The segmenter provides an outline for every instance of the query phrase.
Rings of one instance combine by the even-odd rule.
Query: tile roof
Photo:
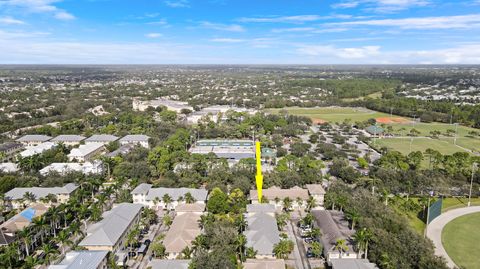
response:
[[[29,141],[38,142],[44,142],[49,140],[53,138],[52,137],[44,135],[26,135],[21,137],[16,140],[18,142],[31,142]]]
[[[103,213],[102,215],[103,219],[100,221],[88,227],[87,231],[87,235],[79,244],[79,246],[114,246],[118,241],[129,226],[142,209],[142,205],[126,203],[123,203],[116,206],[112,209]]]
[[[280,241],[276,218],[266,213],[255,213],[255,214],[247,216],[247,223],[248,223],[246,231],[244,233],[247,239],[247,247],[252,247],[261,255],[273,255],[273,249],[274,245]]]
[[[270,204],[247,204],[247,212],[250,213],[275,213],[276,209],[274,205]]]
[[[282,259],[264,259],[260,260],[256,259],[247,259],[243,264],[243,268],[246,269],[285,269],[285,261]]]
[[[108,251],[73,251],[66,253],[65,257],[62,262],[57,265],[50,265],[47,269],[97,269],[101,263],[105,260],[108,254]]]
[[[14,233],[21,230],[30,225],[33,218],[38,217],[46,213],[48,209],[45,205],[41,204],[35,204],[25,209],[21,212],[11,218],[0,225],[0,229],[4,232],[9,233]]]
[[[304,200],[307,200],[309,196],[308,191],[308,190],[295,186],[295,187],[288,189],[282,189],[274,186],[268,189],[264,189],[263,192],[263,196],[270,200],[273,200],[278,197],[279,199],[283,199],[287,197],[291,198],[293,200],[297,200],[295,199],[299,197]],[[251,200],[258,200],[258,197],[257,190],[250,190],[250,196]]]
[[[85,140],[85,142],[111,142],[115,141],[119,139],[119,137],[113,135],[103,134],[99,134],[97,135],[93,135]]]
[[[177,253],[181,252],[184,248],[191,245],[191,241],[193,241],[197,236],[201,234],[201,230],[198,222],[200,219],[201,214],[188,212],[184,214],[178,215],[175,217],[168,232],[167,233],[164,240],[164,244],[166,248],[166,253]]]
[[[22,199],[25,193],[29,192],[33,194],[37,200],[45,197],[51,194],[69,194],[79,187],[72,183],[68,183],[62,187],[31,187],[19,188],[15,188],[5,193],[5,197],[14,200]]]
[[[85,137],[80,135],[60,135],[50,140],[53,142],[79,142],[85,139]]]
[[[189,264],[191,260],[166,260],[154,259],[152,260],[151,260],[147,267],[147,268],[158,269],[188,269]]]

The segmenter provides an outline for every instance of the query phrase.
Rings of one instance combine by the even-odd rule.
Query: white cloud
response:
[[[349,30],[349,29],[344,27],[340,28],[341,27],[325,28],[304,27],[295,27],[293,28],[280,28],[272,29],[273,34],[274,33],[280,33],[305,32],[317,34],[324,33],[332,33],[343,32]]]
[[[167,6],[174,8],[189,8],[190,6],[189,1],[187,0],[169,0],[164,2]]]
[[[8,17],[0,17],[0,24],[18,25],[22,25],[26,24],[25,22],[17,19],[15,19],[11,17],[7,16]]]
[[[257,17],[246,17],[240,18],[237,20],[241,22],[262,23],[294,23],[296,24],[317,21],[321,20],[336,19],[348,19],[354,17],[350,15],[340,14],[334,14],[326,16],[314,15],[305,15],[283,16],[279,16]]]
[[[329,45],[303,45],[298,48],[297,52],[304,55],[315,56],[330,56],[328,57],[334,56],[338,58],[347,59],[359,59],[373,56],[379,54],[380,46],[367,46],[356,48],[337,48],[333,46]]]
[[[240,43],[246,41],[243,39],[227,38],[214,38],[209,40],[213,42],[224,43]]]
[[[0,7],[8,7],[17,8],[33,13],[47,13],[51,14],[56,18],[62,20],[70,20],[75,19],[75,16],[69,13],[64,10],[58,8],[53,4],[63,0],[4,0],[0,2]]]
[[[245,30],[241,25],[235,24],[224,24],[214,23],[206,21],[202,21],[204,22],[200,22],[200,26],[206,28],[222,31],[237,32],[244,32]]]
[[[148,22],[145,24],[152,25],[167,25],[168,23],[166,19],[162,19],[160,20],[149,22]]]
[[[158,38],[163,36],[163,34],[159,33],[149,33],[145,35],[146,37],[151,38]]]
[[[332,23],[325,24],[331,26],[373,26],[396,27],[403,29],[447,29],[472,28],[480,26],[480,14],[473,14],[469,15],[450,16],[436,17],[409,18],[393,19],[369,20]]]
[[[347,0],[332,5],[333,8],[355,8],[361,5],[365,5],[367,10],[378,12],[387,13],[394,12],[407,9],[414,7],[422,7],[432,4],[431,0]]]

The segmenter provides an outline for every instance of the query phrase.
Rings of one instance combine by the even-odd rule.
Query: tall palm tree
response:
[[[70,239],[70,235],[64,230],[63,230],[59,232],[58,236],[54,238],[54,241],[60,243],[61,245],[61,254],[64,254],[65,252],[65,246],[69,246],[73,245],[73,241],[71,240]]]
[[[167,211],[169,210],[169,206],[173,201],[172,197],[168,194],[164,194],[166,195],[163,195],[162,200],[165,205],[165,207]]]
[[[170,227],[170,226],[172,223],[172,218],[169,214],[165,214],[162,218],[162,221],[165,226]]]
[[[363,228],[355,233],[353,236],[353,238],[356,242],[360,252],[363,251],[365,255],[365,259],[368,259],[368,246],[369,242],[373,239],[373,235],[369,229]]]
[[[26,227],[20,231],[18,233],[19,238],[21,238],[25,247],[26,255],[27,257],[30,256],[31,239],[32,235],[30,227],[26,226],[28,227]]]
[[[240,234],[237,236],[236,243],[235,241],[238,255],[239,253],[239,259],[242,263],[244,261],[245,253],[245,246],[247,242],[247,241],[246,237],[242,234]]]
[[[293,251],[294,247],[294,245],[293,241],[289,240],[280,240],[280,242],[274,245],[274,247],[273,251],[276,257],[280,259],[287,259],[289,254]]]
[[[287,212],[289,211],[292,205],[292,201],[289,197],[285,197],[283,200],[283,209]]]
[[[344,239],[337,239],[335,243],[334,249],[339,251],[340,253],[340,257],[342,257],[342,254],[345,252],[349,249],[346,243],[346,240]]]
[[[1,257],[0,261],[10,269],[15,268],[16,268],[16,264],[19,259],[18,242],[15,242],[4,248],[3,252],[0,256]]]
[[[56,207],[52,207],[50,208],[49,208],[46,215],[49,220],[51,229],[53,232],[55,238],[56,236],[57,224],[60,219],[60,215],[59,211]]]
[[[44,255],[44,263],[45,265],[49,265],[54,257],[58,254],[58,250],[53,247],[53,246],[49,244],[45,244],[43,245],[42,245],[41,249]]]
[[[31,192],[25,192],[22,198],[23,198],[25,202],[30,203],[28,204],[35,202],[36,200],[36,196]]]
[[[191,259],[192,253],[193,253],[192,249],[191,249],[187,246],[181,251],[181,255],[182,259]]]
[[[38,265],[40,264],[40,260],[37,258],[33,256],[28,256],[24,259],[24,263],[21,268],[24,269],[33,269]]]
[[[193,196],[190,192],[188,192],[184,195],[184,199],[187,204],[191,204],[196,202],[195,198]]]
[[[40,217],[33,218],[32,221],[34,229],[37,232],[35,233],[40,233],[42,244],[44,241],[44,239],[45,231],[49,229],[50,227],[50,226],[47,222],[44,216],[38,216]]]
[[[95,204],[93,204],[90,210],[91,212],[90,216],[90,220],[93,222],[97,222],[101,220],[102,218],[102,211],[100,207],[96,202]]]
[[[361,216],[360,215],[357,210],[353,209],[348,212],[347,212],[346,216],[351,222],[351,230],[354,230],[356,222],[360,219]]]
[[[309,211],[311,210],[317,206],[317,202],[316,200],[313,196],[309,196],[308,200],[307,201],[307,210]]]

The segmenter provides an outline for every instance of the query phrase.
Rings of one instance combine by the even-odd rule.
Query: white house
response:
[[[85,138],[84,136],[78,135],[59,135],[51,140],[52,142],[61,143],[68,146],[75,146],[81,143]]]
[[[47,197],[49,195],[54,195],[57,200],[57,203],[64,203],[68,201],[73,193],[79,188],[74,183],[69,183],[62,187],[35,187],[15,188],[5,193],[5,204],[9,207],[15,209],[20,208],[29,203],[41,203],[43,198]],[[24,199],[27,192],[33,195],[33,201],[27,201]],[[49,204],[46,201],[45,204]]]
[[[117,136],[105,134],[100,134],[98,135],[93,135],[85,140],[85,144],[97,143],[108,144],[112,142],[117,141],[119,138]]]
[[[308,190],[296,186],[289,189],[282,189],[278,187],[274,186],[267,189],[263,189],[262,196],[263,194],[263,199],[269,200],[267,202],[275,206],[277,210],[281,210],[284,206],[284,199],[289,198],[291,205],[291,209],[297,210],[298,209],[305,209],[307,201],[309,197]],[[259,204],[257,190],[250,190],[250,198],[253,204]]]
[[[19,171],[20,170],[17,164],[15,163],[0,163],[0,171],[6,173],[14,173]]]
[[[32,156],[37,154],[41,154],[46,151],[52,149],[58,145],[59,144],[57,144],[53,142],[45,142],[31,147],[26,147],[28,148],[21,152],[20,151],[20,156],[24,158]]]
[[[47,166],[39,171],[41,175],[46,175],[52,172],[55,172],[63,175],[67,174],[71,172],[80,172],[87,175],[90,174],[101,174],[103,171],[103,166],[102,162],[97,160],[93,162],[77,163],[53,163]]]
[[[134,144],[139,145],[145,148],[150,148],[149,145],[149,141],[150,137],[145,135],[127,135],[119,140],[119,141],[121,145]]]
[[[135,188],[132,192],[133,203],[140,204],[152,208],[158,209],[163,208],[172,209],[176,208],[180,204],[185,204],[185,196],[188,192],[193,197],[196,203],[206,204],[207,196],[208,192],[204,189],[182,188],[152,188],[151,184],[142,183]],[[163,200],[164,195],[168,195],[172,200],[171,204],[166,205]]]
[[[50,265],[47,269],[72,269],[76,268],[89,269],[108,269],[108,251],[72,251],[65,254],[65,258],[57,265]]]
[[[73,148],[68,156],[69,160],[73,162],[77,161],[80,162],[86,162],[90,160],[104,150],[104,144],[102,143],[87,143],[89,144],[82,145],[78,148]]]
[[[26,135],[17,139],[16,141],[21,143],[25,146],[29,146],[29,147],[37,145],[48,141],[53,138],[52,137],[44,135]]]

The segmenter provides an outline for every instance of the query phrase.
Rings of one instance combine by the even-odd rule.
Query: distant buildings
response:
[[[306,206],[306,202],[309,197],[308,190],[296,186],[289,189],[282,189],[276,186],[267,189],[263,189],[263,198],[268,200],[268,203],[274,205],[277,210],[281,210],[283,207],[285,198],[289,198],[291,202],[291,209],[304,209]],[[257,190],[250,190],[250,199],[252,200],[252,204],[259,204]]]
[[[39,171],[41,175],[45,176],[52,172],[55,172],[63,175],[67,174],[71,172],[78,172],[82,173],[86,175],[91,174],[101,174],[103,171],[103,164],[99,161],[93,161],[95,162],[75,163],[53,163],[45,167]]]
[[[89,161],[94,157],[104,150],[104,145],[105,144],[96,142],[96,143],[92,142],[84,145],[82,145],[78,148],[76,148],[72,149],[69,155],[68,154],[69,161],[76,162],[76,161],[81,162],[85,162]]]
[[[242,159],[247,158],[255,158],[255,146],[253,140],[198,140],[195,144],[189,151],[193,154],[206,154],[213,153],[219,158],[224,158],[231,162],[235,163]]]
[[[51,142],[62,143],[67,146],[75,146],[81,143],[85,138],[84,136],[78,135],[59,135],[51,140]]]
[[[247,227],[244,233],[247,240],[246,247],[252,247],[257,253],[256,258],[260,259],[271,258],[275,258],[273,251],[274,245],[280,242],[280,237],[275,216],[275,206],[268,204],[254,204],[248,205],[246,215]]]
[[[97,135],[93,135],[85,140],[85,144],[98,143],[104,144],[105,145],[118,140],[120,138],[118,137],[113,135],[103,134],[99,134]]]
[[[46,151],[54,148],[59,144],[57,144],[53,142],[43,142],[45,143],[38,144],[34,146],[28,147],[24,151],[20,152],[20,156],[23,158],[29,157],[37,154],[41,154]]]
[[[2,162],[6,160],[11,160],[15,159],[16,154],[21,151],[24,147],[24,145],[20,143],[12,142],[7,142],[0,145],[0,162]]]
[[[38,145],[45,142],[46,142],[53,138],[52,137],[44,135],[26,135],[17,139],[16,141],[21,143],[25,146],[26,146],[30,147]]]
[[[366,128],[365,127],[366,132],[370,134],[370,135],[377,136],[383,136],[385,131],[383,128],[375,125],[373,125]]]
[[[167,108],[169,110],[179,113],[183,110],[181,109],[187,109],[193,111],[193,107],[188,105],[188,103],[186,102],[177,101],[160,98],[156,100],[141,101],[139,100],[134,100],[132,104],[133,110],[144,111],[149,107],[157,108],[162,106]]]
[[[145,135],[127,135],[119,140],[120,144],[121,145],[125,145],[130,144],[139,145],[145,148],[150,148],[149,145],[149,141],[150,137]]]
[[[184,204],[186,194],[189,193],[193,198],[195,203],[205,204],[207,197],[208,192],[204,189],[182,188],[152,188],[151,184],[142,183],[135,188],[132,192],[133,203],[141,204],[147,207],[156,209],[161,208],[166,208],[171,209],[176,207],[180,204]],[[164,195],[168,195],[172,200],[171,204],[166,205],[163,199]]]
[[[188,123],[193,124],[197,124],[201,119],[206,117],[214,122],[226,120],[227,118],[225,114],[229,111],[239,112],[243,112],[252,115],[256,113],[256,110],[246,108],[242,108],[233,106],[221,105],[212,106],[206,107],[200,110],[201,111],[196,111],[188,115],[186,119]]]
[[[103,219],[87,228],[87,235],[79,244],[80,247],[84,247],[89,250],[94,251],[94,250],[109,251],[115,253],[118,251],[124,250],[126,237],[131,230],[139,223],[141,213],[143,206],[138,204],[122,203],[114,207],[109,211],[107,211],[102,214]]]
[[[49,265],[48,269],[108,269],[108,251],[72,251],[65,254],[65,258],[57,265]]]
[[[72,183],[69,183],[62,187],[37,187],[15,188],[5,193],[5,204],[6,206],[14,209],[21,208],[26,204],[33,203],[43,203],[43,199],[50,195],[53,195],[57,201],[57,203],[64,203],[68,201],[73,193],[77,190],[78,186]],[[27,201],[26,196],[27,193],[32,195],[31,200]],[[50,204],[45,202],[44,204]]]

